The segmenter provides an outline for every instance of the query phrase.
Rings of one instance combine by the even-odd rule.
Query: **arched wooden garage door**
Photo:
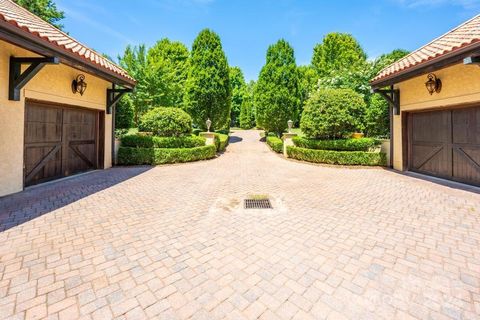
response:
[[[79,108],[73,108],[28,101],[26,104],[25,125],[24,170],[24,182],[26,186],[37,184],[46,181],[98,168],[99,164],[100,147],[98,142],[100,141],[100,113],[97,111]]]
[[[480,186],[480,107],[473,107],[438,111],[411,113],[408,117],[408,138],[409,142],[408,151],[408,162],[410,170],[435,176]]]

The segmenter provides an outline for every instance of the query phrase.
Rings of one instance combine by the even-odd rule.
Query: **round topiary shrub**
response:
[[[182,109],[170,107],[158,107],[150,110],[142,116],[139,126],[139,131],[152,132],[154,135],[166,137],[176,136],[176,137],[189,134],[192,132],[192,119],[189,114],[182,110]]]
[[[302,116],[300,124],[301,130],[307,137],[312,138],[324,139],[329,138],[341,138],[353,132],[363,130],[362,124],[366,106],[364,100],[361,95],[350,89],[322,89],[313,93],[307,101]]]

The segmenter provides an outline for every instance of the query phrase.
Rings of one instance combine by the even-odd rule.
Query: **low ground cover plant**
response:
[[[311,162],[341,165],[353,165],[376,166],[386,166],[386,156],[384,153],[359,151],[341,151],[325,150],[309,149],[293,146],[289,146],[287,149],[287,153],[290,158]]]

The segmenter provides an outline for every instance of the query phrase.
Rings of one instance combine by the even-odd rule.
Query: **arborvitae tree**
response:
[[[256,86],[254,92],[254,103],[256,110],[256,121],[258,126],[270,132],[275,132],[279,137],[287,127],[287,120],[298,120],[295,118],[300,102],[300,98],[298,72],[295,60],[294,51],[288,42],[282,39],[268,48],[266,59],[266,63],[262,69]]]
[[[356,70],[357,68],[361,68],[366,61],[367,55],[357,41],[352,35],[343,33],[330,33],[325,36],[322,43],[320,43],[315,46],[312,60],[312,65],[319,76],[328,76],[330,73],[345,70]]]
[[[215,33],[209,29],[205,29],[198,35],[193,44],[190,56],[190,66],[187,80],[185,86],[184,106],[187,112],[192,116],[194,124],[202,128],[206,128],[205,122],[208,118],[212,121],[211,129],[220,129],[229,125],[230,119],[231,97],[231,90],[229,76],[229,68],[227,60],[222,47],[220,37]]]
[[[64,25],[57,23],[61,20],[65,18],[63,11],[58,10],[55,3],[51,0],[14,0],[17,4],[25,8],[42,19],[48,22],[59,29],[62,29]]]
[[[255,126],[254,110],[253,101],[253,90],[255,85],[255,81],[251,81],[246,87],[242,101],[240,114],[239,119],[240,127],[243,129],[250,129]]]
[[[154,105],[169,107],[181,107],[183,100],[184,85],[188,74],[188,63],[189,53],[188,49],[183,43],[174,41],[164,38],[159,41],[152,47],[148,50],[147,57],[147,61],[149,68],[153,70],[159,90],[161,89],[161,95],[157,96],[158,100],[154,101]]]
[[[231,126],[239,126],[239,118],[241,111],[240,111],[243,99],[245,93],[246,85],[243,73],[239,67],[230,67],[230,71],[229,75],[230,79],[230,83],[232,91],[232,100],[230,116],[231,118]]]

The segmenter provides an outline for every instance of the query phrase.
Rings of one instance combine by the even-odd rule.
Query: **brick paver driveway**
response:
[[[5,231],[0,232],[0,318],[42,318],[50,315],[52,319],[143,319],[256,319],[379,319],[472,319],[480,317],[480,195],[378,169],[354,169],[318,166],[285,160],[271,152],[259,139],[258,131],[237,132],[227,152],[214,160],[188,164],[150,168],[118,168],[86,175],[29,190],[0,200],[0,223]],[[243,210],[241,201],[249,194],[268,194],[273,200],[274,210]]]

